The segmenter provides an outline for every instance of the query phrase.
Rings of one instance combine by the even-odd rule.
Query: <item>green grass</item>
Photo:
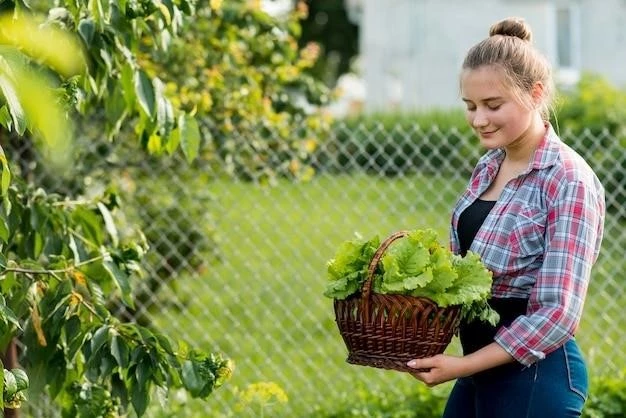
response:
[[[180,337],[205,350],[224,353],[235,361],[237,367],[233,378],[205,402],[186,402],[170,401],[169,407],[154,414],[160,416],[204,416],[260,416],[260,406],[241,411],[234,409],[239,399],[235,391],[255,382],[274,382],[284,390],[289,399],[286,404],[266,405],[265,416],[280,417],[325,416],[327,412],[350,405],[357,390],[395,393],[399,397],[410,394],[419,383],[408,375],[345,364],[345,348],[334,323],[331,301],[323,297],[326,261],[331,258],[339,243],[358,233],[368,237],[378,234],[381,238],[400,229],[431,227],[438,231],[443,242],[447,241],[449,212],[458,194],[464,186],[464,181],[418,176],[384,179],[361,175],[321,176],[308,183],[283,183],[271,188],[224,181],[209,185],[218,198],[219,206],[206,209],[217,212],[223,262],[212,267],[200,277],[180,279],[175,296],[187,304],[183,312],[167,306],[155,315],[157,324],[169,335]],[[590,301],[599,302],[589,305],[579,334],[581,342],[596,366],[606,365],[602,357],[613,350],[602,341],[608,336],[619,342],[619,332],[611,330],[610,334],[598,332],[598,321],[617,320],[617,311],[603,303],[608,288],[592,285]],[[615,259],[606,256],[600,263],[600,276],[615,274]],[[615,306],[623,306],[626,299],[622,293]],[[610,239],[624,239],[617,230]],[[458,349],[456,342],[449,349],[455,353]],[[624,358],[617,358],[617,364],[625,365]]]

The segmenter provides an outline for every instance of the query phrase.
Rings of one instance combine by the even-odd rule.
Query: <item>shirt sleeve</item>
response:
[[[496,335],[495,341],[517,360],[524,365],[528,366],[543,358],[566,342],[575,332],[579,324],[587,291],[592,266],[596,260],[602,236],[604,213],[604,195],[583,182],[576,181],[563,185],[557,198],[548,210],[545,237],[545,247],[543,263],[537,274],[536,281],[530,295],[527,315],[518,317],[510,326],[501,328]]]

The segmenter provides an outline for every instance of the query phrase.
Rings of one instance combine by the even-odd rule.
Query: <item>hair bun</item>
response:
[[[492,25],[489,32],[489,36],[499,35],[516,37],[528,42],[532,42],[532,32],[530,27],[523,18],[513,17],[504,19]]]

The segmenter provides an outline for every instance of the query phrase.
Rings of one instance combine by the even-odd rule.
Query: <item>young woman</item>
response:
[[[457,378],[443,417],[481,418],[494,417],[555,418],[580,416],[587,395],[588,385],[586,366],[574,337],[581,317],[592,266],[598,255],[602,238],[605,208],[603,187],[592,170],[579,155],[560,140],[547,120],[553,85],[549,62],[531,45],[531,29],[522,19],[510,18],[494,24],[490,30],[490,36],[470,49],[462,67],[460,86],[468,121],[487,150],[477,164],[466,189],[453,210],[451,226],[451,250],[462,255],[469,250],[478,253],[493,275],[491,306],[500,313],[501,320],[497,327],[476,323],[463,323],[459,332],[464,356],[439,355],[431,358],[411,360],[408,365],[418,370],[412,375],[430,386]]]

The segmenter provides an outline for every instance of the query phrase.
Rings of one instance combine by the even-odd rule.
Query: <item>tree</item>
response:
[[[90,199],[58,190],[43,189],[30,180],[34,171],[56,174],[70,152],[82,157],[71,169],[89,170],[89,159],[100,155],[86,155],[79,147],[69,148],[65,114],[79,113],[109,140],[123,141],[126,148],[136,146],[155,156],[180,152],[193,164],[209,164],[214,157],[225,159],[239,177],[266,181],[282,175],[301,180],[312,174],[307,161],[327,128],[327,121],[314,107],[326,101],[327,90],[303,71],[316,61],[315,47],[298,50],[299,20],[307,11],[301,7],[285,22],[274,22],[258,8],[257,2],[234,0],[226,5],[217,0],[207,2],[144,0],[111,2],[95,1],[62,2],[28,27],[28,36],[15,36],[11,42],[2,41],[1,58],[18,56],[4,72],[3,97],[0,108],[1,142],[7,151],[2,161],[2,204],[0,208],[0,286],[5,303],[0,302],[0,321],[6,346],[13,337],[21,340],[21,362],[39,386],[32,393],[45,391],[71,416],[116,415],[132,407],[139,416],[145,411],[153,388],[185,387],[193,396],[206,397],[232,373],[232,364],[218,355],[199,352],[141,325],[120,321],[111,311],[111,300],[118,300],[131,310],[135,305],[133,286],[142,270],[139,262],[149,249],[140,231],[134,238],[121,235],[114,220],[120,208],[118,196],[111,191]],[[46,49],[28,50],[25,41],[52,27],[77,34],[86,65],[67,73],[57,68]],[[51,101],[63,103],[63,109],[33,101],[32,93],[10,95],[26,85],[15,78],[34,71],[41,81],[37,93],[49,92]],[[24,2],[3,0],[0,8],[9,11],[12,23],[31,14]],[[29,148],[29,161],[11,161],[12,149],[7,138]],[[186,52],[203,61],[176,68]],[[39,156],[44,150],[56,152],[56,166]],[[188,46],[200,34],[205,42]],[[49,38],[29,45],[50,45]],[[193,23],[189,32],[183,32],[190,18]],[[45,5],[33,4],[37,10],[46,10]],[[28,107],[29,100],[38,106]]]
[[[115,295],[129,306],[133,306],[131,278],[139,269],[138,262],[147,249],[140,240],[128,241],[119,239],[112,215],[117,206],[114,195],[88,200],[69,200],[62,196],[48,193],[18,176],[13,178],[9,157],[2,149],[0,156],[2,167],[0,186],[0,288],[2,292],[0,299],[0,346],[9,348],[14,338],[19,338],[23,348],[22,363],[37,386],[31,393],[45,392],[62,406],[64,414],[71,416],[117,416],[132,407],[139,416],[145,412],[154,387],[168,388],[183,387],[196,397],[206,397],[232,373],[231,363],[217,355],[195,351],[182,342],[175,345],[169,338],[145,327],[120,321],[110,313],[107,302],[109,295]],[[22,3],[13,4],[13,12],[1,21],[0,86],[4,100],[0,110],[0,122],[6,130],[44,142],[57,170],[64,164],[68,130],[64,110],[55,104],[61,93],[73,93],[74,104],[83,108],[106,97],[104,88],[128,82],[123,76],[124,68],[133,76],[121,114],[136,114],[141,133],[169,138],[162,129],[167,121],[156,117],[156,101],[168,108],[170,102],[153,92],[158,79],[148,80],[140,68],[132,65],[134,55],[122,42],[125,36],[151,34],[161,36],[173,25],[171,15],[181,15],[178,7],[161,8],[158,19],[149,9],[127,4],[126,19],[120,16],[115,4],[95,4],[77,4],[74,11],[56,9],[52,19],[40,20],[29,14]],[[84,44],[99,51],[100,62],[87,61],[89,69],[65,68],[59,65],[81,55],[69,37],[60,35],[59,27],[68,28],[74,21]],[[2,406],[16,408],[23,398],[22,391],[28,383],[20,369],[4,371],[4,394]],[[183,140],[182,148],[190,155],[197,145]],[[86,48],[91,58],[96,51]],[[168,135],[181,127],[174,125]],[[185,112],[172,110],[184,118]]]

